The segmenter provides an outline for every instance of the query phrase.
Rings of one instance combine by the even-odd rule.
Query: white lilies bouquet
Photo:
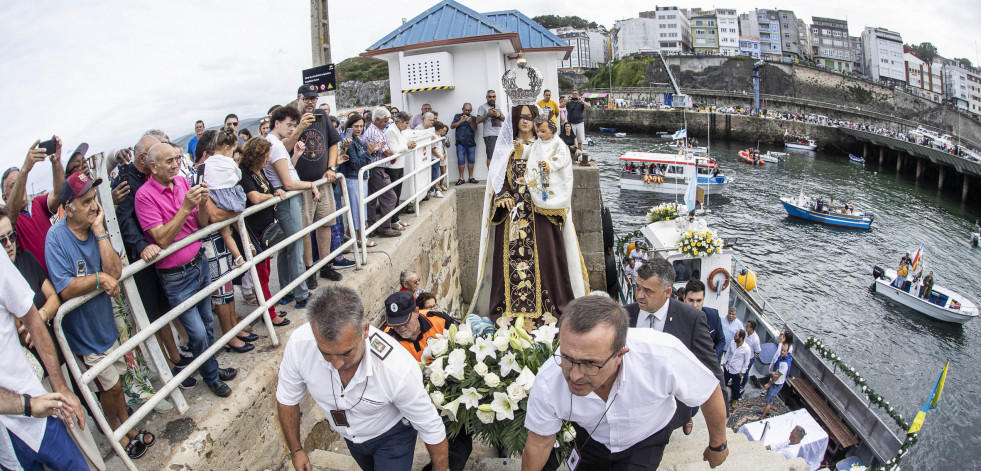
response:
[[[476,336],[468,323],[453,326],[429,342],[423,353],[424,382],[433,402],[448,422],[448,435],[453,438],[463,431],[475,436],[491,446],[502,447],[513,456],[521,455],[528,432],[524,427],[524,418],[529,394],[539,369],[546,361],[553,361],[552,356],[557,345],[558,328],[553,324],[546,324],[529,333],[523,329],[523,318],[518,318],[513,326],[502,316],[498,331]],[[575,432],[567,423],[557,436],[556,445],[563,457],[570,448]]]
[[[695,230],[690,229],[684,233],[678,247],[685,255],[697,257],[701,257],[708,256],[720,253],[724,245],[724,241],[713,231],[707,229],[703,231]]]

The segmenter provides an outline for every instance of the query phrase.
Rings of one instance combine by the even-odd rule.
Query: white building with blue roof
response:
[[[439,114],[439,120],[449,125],[454,115],[460,112],[464,102],[471,102],[474,112],[485,102],[486,91],[497,91],[497,107],[508,110],[511,106],[502,87],[502,76],[507,70],[516,66],[517,53],[522,52],[529,65],[538,69],[544,77],[543,90],[551,89],[553,99],[558,100],[557,61],[569,58],[572,46],[530,18],[516,10],[480,13],[453,0],[444,0],[413,18],[372,45],[360,55],[387,61],[392,104],[414,115],[419,113],[423,104],[430,104]],[[482,139],[477,139],[477,160],[476,171],[479,179],[486,177],[486,154]],[[454,144],[449,151],[450,181],[458,179]],[[451,131],[447,136],[452,141],[455,133]],[[479,124],[477,136],[483,132]]]

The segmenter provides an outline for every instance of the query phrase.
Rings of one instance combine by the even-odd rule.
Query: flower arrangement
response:
[[[696,257],[708,256],[720,253],[723,246],[723,240],[713,231],[706,229],[701,231],[689,229],[683,235],[679,245],[679,250],[686,255]]]
[[[647,214],[648,223],[652,223],[662,221],[669,221],[673,219],[677,219],[679,216],[679,210],[680,206],[676,203],[662,203],[662,204],[652,207]]]
[[[883,396],[875,392],[853,367],[848,367],[840,357],[815,337],[809,337],[804,345],[835,366],[836,370],[840,370],[853,381],[870,402],[882,409],[895,421],[896,425],[905,430],[909,430],[911,424],[903,418],[900,413],[885,400]],[[900,462],[908,453],[910,449],[918,440],[917,433],[908,433],[897,455],[878,466],[876,470],[892,470],[897,469]]]
[[[429,342],[423,353],[424,382],[434,404],[448,422],[448,437],[454,437],[464,431],[479,438],[490,445],[503,448],[513,456],[519,456],[524,447],[528,431],[524,427],[524,418],[529,394],[539,368],[547,361],[551,361],[557,342],[558,328],[553,324],[546,324],[529,333],[522,327],[524,318],[518,318],[514,326],[508,325],[507,318],[501,317],[497,332],[477,336],[467,323],[451,327]],[[575,433],[570,424],[565,424],[557,436],[556,444],[561,456],[567,456]]]

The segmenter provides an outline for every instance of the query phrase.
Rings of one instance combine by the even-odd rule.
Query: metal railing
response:
[[[274,347],[280,345],[268,309],[310,276],[315,276],[318,270],[356,242],[348,194],[343,175],[338,175],[335,183],[340,184],[343,202],[340,208],[256,255],[244,249],[245,264],[231,270],[151,323],[147,317],[133,275],[144,269],[153,269],[153,264],[140,260],[127,265],[127,258],[120,254],[124,266],[120,279],[139,331],[83,373],[67,342],[62,325],[64,316],[104,291],[96,290],[63,302],[54,319],[56,338],[65,356],[67,365],[100,429],[110,440],[111,446],[128,468],[134,471],[138,469],[129,457],[119,441],[153,410],[167,395],[171,395],[181,413],[186,412],[188,406],[178,388],[185,379],[196,373],[199,368],[222,348],[240,331],[262,316]],[[243,320],[227,331],[177,375],[172,374],[153,335],[176,319],[190,307],[211,295],[217,288],[246,273],[252,277],[258,304]],[[115,431],[110,427],[98,400],[88,385],[105,369],[142,344],[146,344],[163,385],[152,397],[139,407]],[[255,266],[325,224],[329,220],[340,216],[346,219],[349,238],[290,283],[282,287],[269,300],[265,299]],[[244,248],[250,246],[245,218],[283,201],[280,197],[275,197],[251,207],[233,217],[224,221],[213,223],[172,244],[160,252],[157,261],[225,227],[237,224]],[[114,211],[105,210],[106,220],[114,247],[121,247],[122,243]],[[111,202],[111,194],[107,184],[98,187],[102,202]],[[107,175],[104,158],[95,168],[103,176]],[[299,197],[303,191],[287,191],[287,198]],[[359,251],[353,250],[357,264],[362,265]],[[313,183],[319,185],[327,182],[325,178]]]
[[[359,170],[357,190],[358,191],[359,219],[361,230],[360,245],[362,253],[361,263],[366,263],[367,255],[367,235],[382,226],[389,224],[390,219],[410,203],[414,204],[414,210],[418,215],[419,209],[419,199],[431,188],[432,184],[440,180],[448,180],[449,173],[442,175],[436,180],[428,179],[429,183],[425,184],[422,189],[417,189],[411,196],[395,206],[392,210],[378,218],[374,224],[367,226],[367,207],[368,203],[378,198],[383,194],[424,171],[431,172],[433,164],[440,161],[433,155],[418,168],[408,168],[415,166],[417,159],[406,159],[407,171],[397,180],[369,195],[364,195],[364,187],[362,183],[370,170],[392,162],[399,158],[406,156],[414,156],[418,153],[425,154],[427,148],[435,144],[441,145],[447,138],[443,137],[435,137],[424,143],[417,143],[416,147],[405,152],[392,155],[378,160],[366,165]]]

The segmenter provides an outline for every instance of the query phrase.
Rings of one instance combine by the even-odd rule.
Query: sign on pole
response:
[[[335,78],[334,63],[324,65],[311,68],[302,71],[303,83],[315,85],[320,93],[336,90],[336,80]]]

